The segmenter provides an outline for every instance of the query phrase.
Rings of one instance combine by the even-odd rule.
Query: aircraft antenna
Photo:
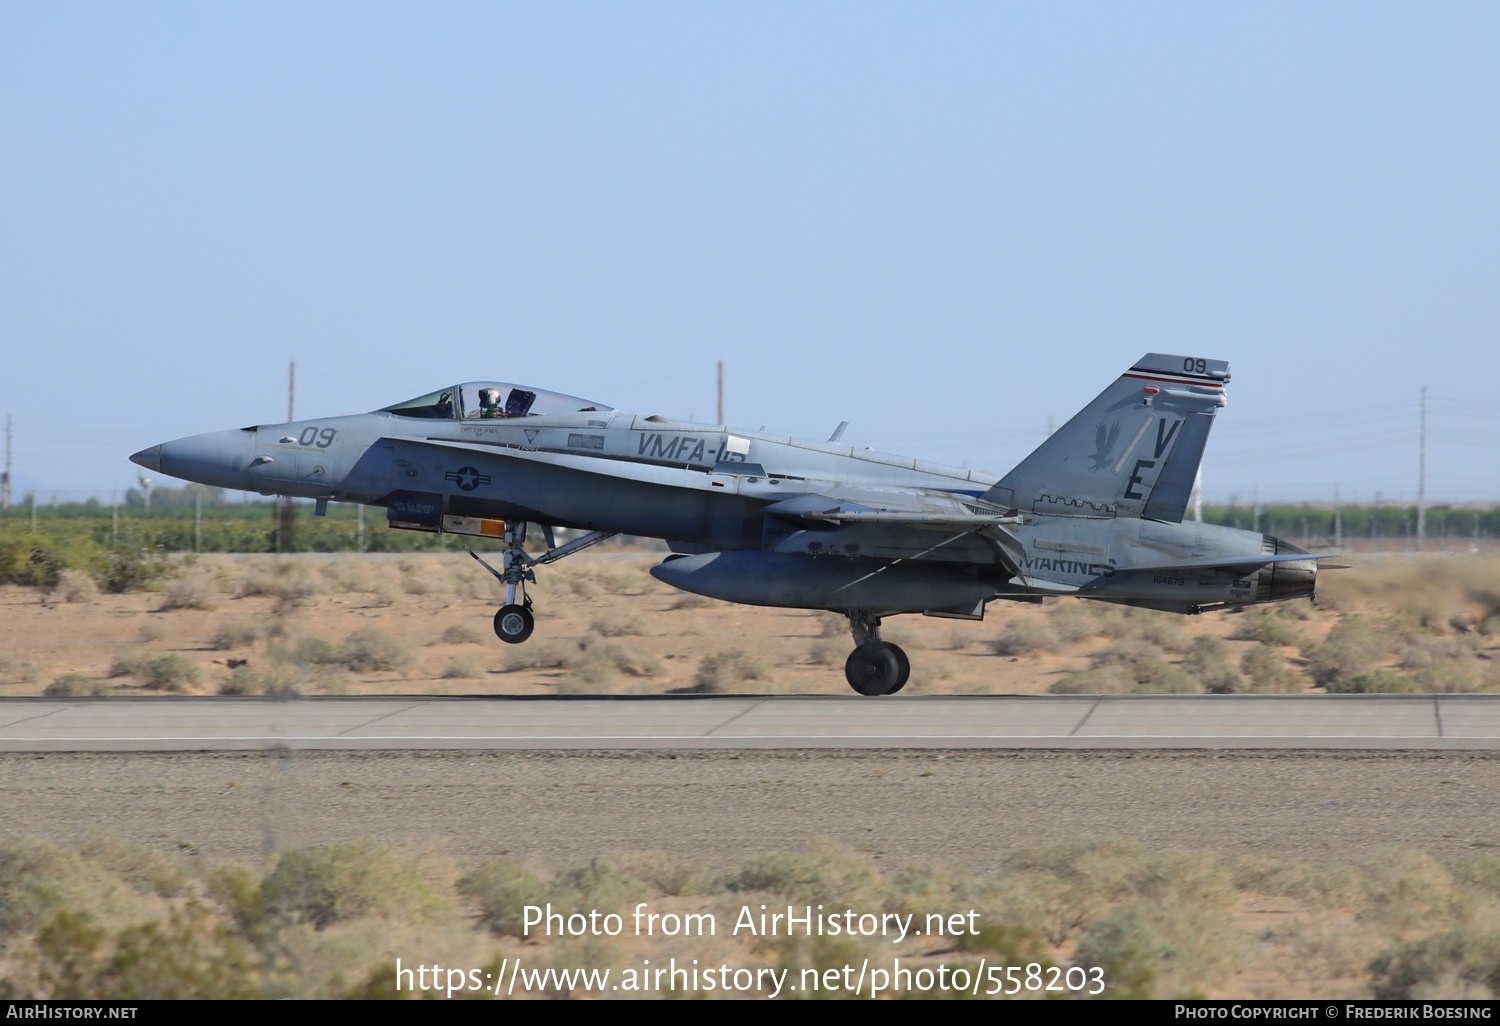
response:
[[[725,423],[724,414],[723,397],[724,389],[724,364],[722,360],[717,361],[717,424],[722,425]]]
[[[1419,465],[1419,476],[1417,502],[1416,546],[1420,551],[1424,544],[1426,515],[1425,490],[1427,399],[1427,385],[1421,387],[1420,398]]]

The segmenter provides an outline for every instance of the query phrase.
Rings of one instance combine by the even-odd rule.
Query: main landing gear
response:
[[[846,680],[858,694],[869,696],[889,695],[900,691],[908,681],[910,673],[910,662],[903,650],[895,644],[881,641],[879,635],[880,619],[862,610],[852,610],[847,613],[856,647],[845,662]]]
[[[504,537],[506,548],[503,555],[503,570],[497,570],[465,545],[465,551],[500,581],[506,590],[504,603],[494,616],[494,631],[501,641],[517,645],[531,638],[535,625],[532,603],[524,588],[527,583],[537,583],[533,567],[553,562],[614,536],[617,532],[596,531],[579,537],[560,547],[555,546],[551,526],[543,526],[548,545],[548,552],[540,557],[530,557],[524,550],[527,527],[526,522],[507,522]]]

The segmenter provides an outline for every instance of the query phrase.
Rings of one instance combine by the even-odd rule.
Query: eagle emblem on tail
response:
[[[1111,458],[1111,452],[1119,436],[1120,426],[1118,420],[1111,425],[1101,422],[1096,426],[1095,435],[1095,452],[1090,458],[1090,470],[1096,472],[1108,465]]]

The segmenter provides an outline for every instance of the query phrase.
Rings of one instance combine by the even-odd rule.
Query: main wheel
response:
[[[909,663],[904,654],[897,646],[882,642],[868,642],[857,647],[846,660],[846,678],[853,689],[862,695],[873,696],[893,694],[904,685],[909,674]]]
[[[500,608],[494,616],[494,630],[498,638],[504,642],[512,644],[522,643],[530,637],[534,629],[534,617],[530,610],[520,604],[511,604]]]

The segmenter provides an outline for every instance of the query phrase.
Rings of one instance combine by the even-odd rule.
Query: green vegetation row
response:
[[[1110,998],[1235,996],[1242,973],[1276,996],[1492,999],[1500,990],[1500,858],[1486,854],[1445,865],[1413,849],[1389,848],[1353,864],[1318,865],[1198,850],[1153,851],[1120,838],[1031,843],[987,875],[932,864],[882,868],[867,855],[830,842],[753,857],[723,875],[667,853],[613,854],[550,870],[506,855],[460,866],[435,847],[398,848],[369,838],[284,852],[261,868],[203,861],[188,840],[171,856],[105,834],[71,849],[24,836],[0,842],[0,999],[358,998],[423,996],[398,992],[395,960],[497,971],[503,958],[523,958],[530,967],[611,969],[674,957],[747,967],[825,970],[862,962],[977,968],[979,964],[1101,967]],[[727,927],[744,907],[795,905],[925,917],[974,911],[977,930],[954,937],[746,937],[721,929],[712,937],[523,937],[525,905],[629,916],[639,904],[710,914]],[[1241,910],[1270,901],[1279,911],[1275,918],[1244,926]]]

